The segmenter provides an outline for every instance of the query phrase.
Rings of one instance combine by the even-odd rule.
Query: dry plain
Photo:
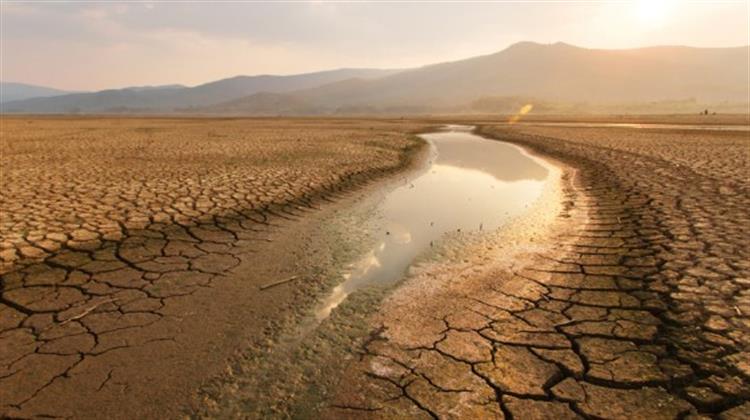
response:
[[[6,416],[109,417],[175,417],[205,378],[219,373],[234,347],[243,344],[241,330],[260,331],[328,285],[322,282],[261,294],[257,285],[296,273],[308,228],[347,192],[410,166],[421,143],[412,134],[444,122],[471,121],[468,117],[424,120],[35,118],[2,118],[0,220],[3,271],[0,327],[0,413]],[[748,251],[750,144],[747,131],[507,125],[478,118],[478,131],[486,136],[518,144],[562,168],[558,192],[544,197],[558,201],[531,237],[519,232],[516,243],[535,242],[510,259],[474,254],[453,282],[422,276],[396,289],[370,317],[372,333],[359,340],[320,414],[328,417],[551,418],[747,418],[750,414],[750,268]],[[434,282],[427,294],[419,281]]]
[[[130,418],[173,416],[205,377],[217,373],[239,339],[241,326],[260,335],[269,323],[294,311],[289,302],[309,299],[311,285],[300,287],[299,296],[283,290],[258,293],[258,285],[295,273],[293,250],[301,246],[299,223],[281,239],[270,242],[281,224],[293,222],[344,191],[403,167],[421,143],[411,134],[423,126],[402,122],[345,120],[267,120],[128,118],[51,118],[2,118],[2,189],[0,193],[0,256],[2,263],[2,297],[0,301],[0,410],[1,416],[110,417]]]

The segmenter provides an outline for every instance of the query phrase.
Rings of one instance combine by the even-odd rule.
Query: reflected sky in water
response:
[[[378,206],[378,212],[384,221],[376,234],[377,244],[360,259],[354,262],[344,275],[345,281],[335,288],[316,313],[317,320],[322,320],[354,290],[372,284],[386,284],[400,280],[413,260],[441,238],[446,232],[488,230],[496,229],[513,217],[522,213],[541,193],[547,170],[515,147],[501,142],[489,140],[470,133],[465,127],[451,126],[448,131],[422,135],[433,147],[435,154],[431,157],[429,169],[388,193]]]

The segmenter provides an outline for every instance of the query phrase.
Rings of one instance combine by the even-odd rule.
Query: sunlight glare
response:
[[[643,0],[638,2],[637,9],[637,14],[639,21],[643,24],[650,26],[659,26],[663,25],[668,15],[669,9],[671,5],[669,1],[665,0]]]
[[[533,104],[525,104],[518,112],[518,113],[510,117],[509,122],[509,124],[513,124],[519,121],[522,117],[530,112],[533,108]]]

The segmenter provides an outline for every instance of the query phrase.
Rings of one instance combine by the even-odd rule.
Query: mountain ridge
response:
[[[746,101],[748,96],[747,75],[748,47],[707,48],[678,46],[660,46],[619,50],[587,49],[563,43],[545,44],[522,42],[495,53],[459,60],[434,64],[405,70],[385,77],[364,81],[346,80],[292,93],[288,98],[290,102],[303,102],[320,112],[341,113],[353,108],[374,110],[421,109],[425,111],[458,111],[472,108],[470,104],[487,97],[532,97],[559,103],[596,103],[604,105],[656,102],[683,101],[687,98],[697,98],[699,102]],[[248,111],[257,109],[250,96],[243,100]],[[211,113],[223,110],[222,103],[213,108],[209,107],[198,111]]]
[[[14,101],[27,99],[35,97],[49,97],[72,93],[69,91],[43,86],[26,83],[2,81],[0,84],[0,103],[4,103]]]
[[[633,104],[654,102],[665,103],[694,100],[696,105],[704,103],[745,103],[750,94],[747,80],[750,46],[713,48],[682,46],[657,46],[622,49],[591,49],[560,42],[549,44],[523,41],[494,53],[400,70],[343,69],[289,76],[240,76],[207,83],[187,89],[205,100],[197,101],[182,93],[173,93],[171,98],[160,98],[161,109],[169,112],[259,114],[314,114],[347,113],[353,110],[369,110],[375,112],[400,112],[404,110],[419,112],[447,112],[472,110],[475,104],[485,98],[535,98],[548,103],[578,103],[610,105],[621,103]],[[45,112],[45,105],[58,102],[56,110],[67,99],[58,97],[9,103],[7,108],[29,105],[31,112]],[[200,94],[222,86],[243,82],[253,86],[247,90],[231,89],[232,97],[222,99],[220,94]],[[118,91],[120,105],[126,110],[131,106],[126,94]],[[288,78],[301,77],[306,76],[305,82],[285,83]],[[171,95],[157,90],[151,94]]]
[[[247,76],[241,75],[209,82],[191,87],[174,87],[173,85],[123,88],[102,90],[97,92],[68,94],[47,98],[32,98],[4,103],[4,112],[66,113],[91,112],[126,112],[130,110],[137,112],[171,112],[177,108],[197,106],[206,106],[234,99],[267,90],[275,92],[286,92],[324,84],[332,81],[356,77],[370,77],[388,74],[396,70],[366,69],[356,69],[345,68],[295,75],[267,75]]]

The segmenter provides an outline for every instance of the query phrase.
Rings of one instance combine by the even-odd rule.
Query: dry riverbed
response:
[[[262,353],[248,352],[236,358],[229,373],[206,389],[207,410],[199,414],[214,417],[313,417],[326,413],[340,380],[350,375],[341,370],[344,361],[354,360],[358,341],[374,335],[368,329],[368,316],[377,310],[380,300],[392,290],[398,295],[405,294],[399,288],[400,280],[433,265],[450,268],[468,266],[470,262],[462,257],[470,246],[477,261],[486,261],[498,255],[501,249],[495,229],[501,226],[516,225],[526,218],[529,206],[535,203],[558,203],[557,197],[539,199],[545,184],[555,180],[559,171],[542,161],[528,156],[518,147],[482,138],[470,133],[470,127],[452,126],[422,136],[431,146],[416,170],[402,175],[385,185],[378,185],[367,190],[323,226],[328,242],[319,241],[314,245],[320,257],[314,264],[338,284],[308,317],[296,326],[288,325],[287,334]],[[412,296],[415,307],[431,308],[431,296]],[[434,290],[440,283],[436,280],[419,285],[421,290]],[[333,307],[331,319],[326,316]],[[389,312],[386,305],[381,311]]]
[[[413,135],[439,123],[377,120],[6,118],[2,119],[2,189],[0,199],[3,275],[0,311],[0,414],[8,416],[141,417],[508,418],[746,418],[750,416],[750,269],[748,252],[750,144],[747,131],[512,125],[480,122],[479,134],[523,146],[550,173],[538,200],[497,230],[452,233],[414,263],[401,283],[355,291],[320,324],[308,324],[319,302],[341,281],[346,265],[379,244],[372,203],[417,174],[429,157]]]
[[[407,279],[403,287],[391,294],[371,320],[370,335],[363,341],[324,413],[331,417],[372,418],[711,418],[741,419],[750,417],[750,264],[748,228],[750,224],[750,193],[748,186],[750,140],[746,131],[581,127],[515,126],[483,125],[479,131],[487,136],[519,144],[561,167],[559,188],[548,191],[548,202],[530,212],[526,221],[498,234],[499,250],[467,247],[464,264],[437,264]]]

